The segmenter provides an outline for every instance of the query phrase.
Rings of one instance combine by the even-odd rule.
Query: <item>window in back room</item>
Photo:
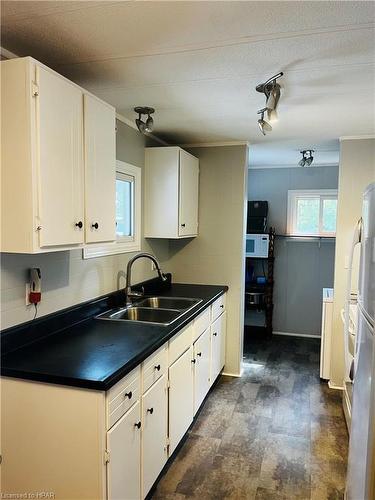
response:
[[[288,190],[288,212],[287,231],[289,235],[298,236],[321,236],[334,237],[336,230],[337,190],[325,189],[320,190]]]

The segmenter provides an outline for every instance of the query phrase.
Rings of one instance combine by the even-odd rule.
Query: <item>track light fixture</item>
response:
[[[263,135],[266,135],[266,132],[268,132],[272,131],[272,126],[267,122],[264,119],[265,112],[267,111],[267,107],[262,109],[257,112],[262,116],[258,119],[258,124],[259,128]]]
[[[151,116],[155,111],[155,109],[150,107],[144,106],[139,106],[134,108],[134,111],[138,114],[138,118],[135,121],[136,124],[138,129],[141,133],[147,133],[152,132],[153,128],[154,122],[153,118]],[[147,115],[147,117],[146,121],[141,120],[142,115]]]
[[[277,108],[281,93],[281,86],[277,83],[277,79],[283,76],[283,72],[280,72],[267,80],[267,81],[256,86],[256,91],[264,94],[266,98],[266,104],[264,109],[258,111],[258,114],[261,114],[261,119],[257,121],[261,131],[265,136],[265,130],[269,131],[273,130],[272,129],[271,125],[264,120],[264,114],[267,113],[267,119],[272,123],[278,121]],[[267,128],[264,127],[264,124],[267,124]]]
[[[299,152],[302,154],[302,159],[299,161],[298,165],[302,167],[306,167],[305,166],[309,167],[312,163],[314,158],[313,157],[314,150],[303,150]]]

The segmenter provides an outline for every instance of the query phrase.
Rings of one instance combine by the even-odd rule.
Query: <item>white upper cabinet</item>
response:
[[[145,237],[156,238],[169,238],[173,239],[198,236],[198,204],[199,182],[199,160],[179,147],[159,147],[157,148],[146,148],[145,163]]]
[[[61,245],[72,245],[83,243],[84,235],[79,223],[84,221],[84,204],[83,189],[84,181],[83,158],[83,133],[82,94],[80,89],[54,73],[36,65],[36,81],[39,95],[34,97],[36,108],[36,121],[37,173],[39,188],[39,200],[38,213],[40,226],[39,235],[39,242],[41,247]],[[7,164],[2,167],[7,169]]]
[[[114,108],[87,93],[84,97],[84,134],[85,156],[85,238],[87,243],[112,241],[116,239],[115,187],[116,163],[115,138],[115,112]]]
[[[1,252],[35,253],[83,247],[87,243],[115,240],[115,164],[114,157],[115,143],[114,108],[89,95],[78,86],[30,57],[1,61],[1,76],[2,108],[1,112],[2,218]]]

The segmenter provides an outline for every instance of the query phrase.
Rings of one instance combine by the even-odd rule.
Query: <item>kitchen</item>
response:
[[[344,339],[339,314],[343,301],[348,234],[361,213],[362,193],[374,179],[374,117],[371,109],[373,80],[372,5],[349,2],[344,6],[325,4],[326,21],[322,22],[312,2],[264,5],[260,2],[11,2],[2,3],[2,254],[1,258],[2,332],[2,495],[44,492],[59,498],[182,498],[196,495],[219,498],[329,498],[315,465],[330,457],[318,450],[314,460],[287,449],[280,462],[304,456],[304,485],[295,482],[294,472],[277,482],[270,473],[273,466],[261,445],[255,451],[260,454],[250,478],[245,465],[250,456],[239,457],[235,445],[238,436],[252,440],[252,429],[240,420],[258,401],[244,351],[245,244],[248,184],[251,180],[252,142],[272,151],[272,141],[291,141],[289,151],[308,143],[326,149],[326,133],[339,152],[338,206],[345,207],[349,196],[353,206],[338,210],[335,265],[335,305],[330,389],[323,381],[313,399],[319,401],[321,389],[328,398],[340,400],[344,365]],[[319,48],[310,49],[333,81],[352,65],[367,69],[368,79],[349,73],[353,85],[360,77],[361,95],[353,104],[359,112],[342,111],[343,96],[319,94],[318,110],[325,109],[329,98],[343,119],[327,120],[318,132],[312,122],[301,132],[299,122],[290,128],[302,98],[293,77],[302,75],[301,88],[308,83],[287,36],[277,61],[265,65],[256,49],[256,26],[260,20],[268,34],[292,31],[299,14],[307,21],[300,37],[316,37],[323,30],[327,39]],[[255,86],[282,68],[279,122],[264,138],[258,128],[256,111],[264,104]],[[336,51],[342,43],[362,46],[361,56],[349,51],[337,75],[324,44]],[[229,50],[234,37],[237,69],[241,92],[233,92]],[[262,69],[242,70],[241,30],[250,62],[262,63]],[[322,435],[333,441],[336,435],[325,418],[319,421]],[[309,91],[314,100],[319,83],[317,62]],[[261,424],[267,425],[275,409],[263,404]],[[219,446],[220,431],[231,443],[232,449]],[[340,477],[335,499],[345,491],[345,477]],[[228,412],[241,395],[243,411]],[[337,34],[337,15],[348,31]],[[334,406],[337,419],[344,421],[341,405]],[[199,450],[213,467],[203,468]],[[270,20],[276,7],[283,21]],[[172,15],[176,25],[172,34],[167,15]],[[342,94],[352,91],[343,80]],[[231,486],[219,484],[217,473]],[[221,413],[224,419],[219,426],[215,418]],[[271,406],[278,397],[270,395]]]

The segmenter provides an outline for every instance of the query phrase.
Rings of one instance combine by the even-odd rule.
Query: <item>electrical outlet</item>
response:
[[[32,305],[30,301],[29,302],[30,288],[30,283],[26,283],[26,293],[25,300],[26,306]]]

